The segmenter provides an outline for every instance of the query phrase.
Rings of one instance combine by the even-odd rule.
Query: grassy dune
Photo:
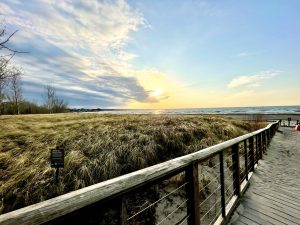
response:
[[[2,213],[3,213],[41,201],[99,182],[146,167],[199,150],[246,133],[255,129],[253,125],[228,118],[217,116],[141,115],[110,115],[88,114],[58,114],[52,115],[0,116],[0,199],[2,199]],[[61,170],[59,184],[54,183],[54,169],[51,169],[49,161],[50,149],[58,146],[65,148],[65,168]]]

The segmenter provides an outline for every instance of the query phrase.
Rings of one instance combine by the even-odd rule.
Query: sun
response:
[[[163,94],[163,89],[159,88],[156,88],[152,90],[150,94],[152,97],[157,97]]]

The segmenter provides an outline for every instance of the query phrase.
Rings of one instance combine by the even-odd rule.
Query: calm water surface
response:
[[[160,110],[148,109],[138,109],[106,110],[101,111],[98,113],[102,113],[125,114],[300,114],[300,106],[264,106],[262,107],[238,107],[216,108],[197,108],[175,109],[164,109]]]

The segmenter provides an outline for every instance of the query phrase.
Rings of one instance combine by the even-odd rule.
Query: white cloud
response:
[[[0,4],[7,21],[23,29],[41,36],[53,44],[65,47],[79,49],[90,50],[94,53],[100,53],[108,47],[115,49],[122,48],[130,39],[130,32],[137,31],[139,27],[145,23],[143,17],[139,12],[134,10],[123,0],[111,1],[86,1],[82,0],[74,1],[69,1],[54,0],[50,1],[31,1],[27,4],[21,6],[12,4],[8,5]]]
[[[98,89],[100,93],[104,84],[106,92],[115,97],[116,101],[114,104],[119,104],[117,100],[119,91],[123,93],[122,104],[126,104],[126,98],[141,101],[148,101],[147,93],[139,83],[134,74],[129,61],[138,56],[126,50],[126,45],[132,41],[131,35],[142,27],[148,27],[142,14],[137,10],[133,8],[124,0],[91,1],[81,0],[37,0],[19,1],[15,0],[4,3],[0,3],[1,17],[5,18],[5,22],[16,29],[20,30],[12,42],[19,48],[16,48],[30,52],[26,57],[16,57],[17,63],[21,64],[26,72],[26,81],[44,84],[48,82],[53,82],[57,88],[73,90],[79,92],[96,94]],[[100,87],[98,80],[105,82]]]
[[[241,52],[237,54],[236,55],[236,56],[241,58],[257,55],[261,53],[259,52]]]
[[[246,57],[250,55],[251,55],[251,53],[243,52],[239,53],[236,55],[239,57]]]
[[[264,71],[254,75],[246,76],[241,76],[237,77],[230,81],[230,82],[228,85],[229,88],[234,88],[243,86],[252,87],[259,87],[263,81],[274,77],[275,76],[279,75],[281,72],[282,71],[278,71],[274,70],[276,71]]]

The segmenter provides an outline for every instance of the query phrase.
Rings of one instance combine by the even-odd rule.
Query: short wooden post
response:
[[[188,217],[188,225],[200,225],[200,221],[199,200],[199,188],[198,167],[198,162],[196,161],[187,167],[185,174],[186,172],[186,178],[189,183],[186,185],[186,189],[187,197],[189,200],[187,202],[187,214],[191,216]]]
[[[221,191],[221,199],[222,215],[224,217],[226,217],[226,213],[225,196],[225,186],[224,169],[224,158],[223,154],[224,154],[222,150],[219,155],[220,167],[220,175]]]
[[[299,120],[297,120],[296,125],[299,125]]]
[[[120,198],[119,214],[119,223],[117,224],[121,225],[125,225],[128,224],[128,220],[127,222],[128,217],[126,205],[126,199],[124,196]]]
[[[282,120],[280,118],[279,123],[280,127],[282,124]]]
[[[240,173],[239,156],[239,146],[240,145],[236,144],[232,146],[232,154],[233,172],[233,179],[234,193],[239,196],[240,194]]]
[[[289,116],[288,121],[288,127],[290,127],[291,118]]]
[[[56,167],[55,176],[55,183],[58,184],[59,178],[59,167]]]
[[[244,152],[245,158],[245,177],[248,182],[248,173],[249,169],[248,162],[248,155],[247,144],[247,140],[245,140],[244,143],[244,148],[245,154]]]
[[[271,144],[270,143],[270,138],[271,140],[270,135],[270,129],[268,129],[267,132],[267,145]]]
[[[251,171],[254,171],[255,160],[254,157],[254,138],[253,136],[249,138],[249,153],[250,161]]]

